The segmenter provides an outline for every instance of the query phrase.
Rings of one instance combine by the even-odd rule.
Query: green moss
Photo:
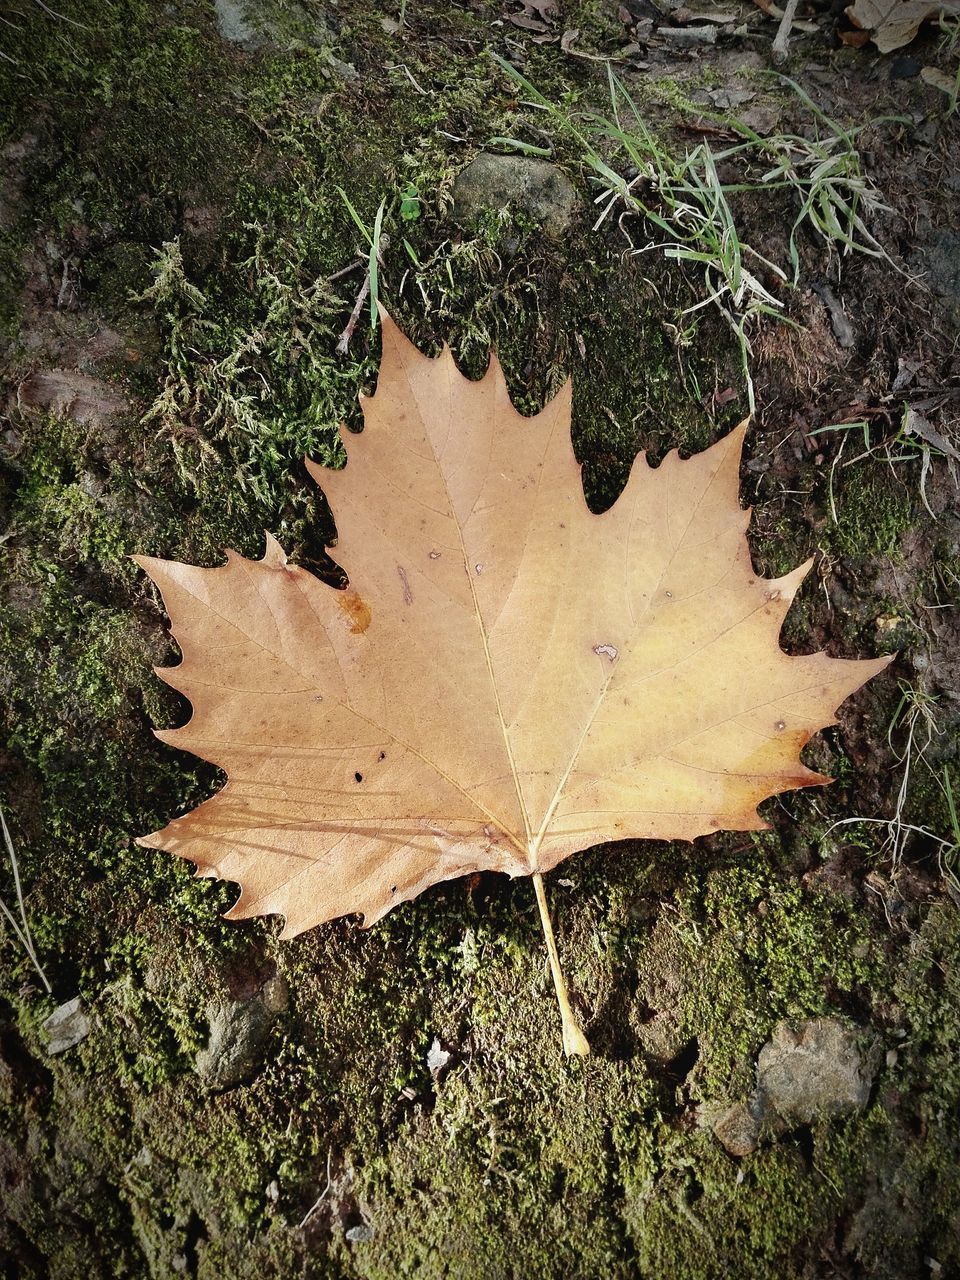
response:
[[[685,1020],[701,1045],[703,1065],[698,1074],[705,1097],[746,1091],[755,1055],[777,1021],[813,1017],[842,1009],[852,992],[874,975],[864,955],[869,955],[868,929],[845,899],[822,893],[811,893],[778,875],[759,840],[756,854],[738,865],[712,872],[702,892],[698,883],[690,884],[680,898],[675,935],[683,950],[690,980]]]
[[[843,482],[834,498],[838,522],[829,532],[830,542],[844,555],[859,559],[882,554],[899,561],[901,554],[901,539],[915,516],[914,505],[901,477],[885,464],[867,462],[862,465],[845,469]]]

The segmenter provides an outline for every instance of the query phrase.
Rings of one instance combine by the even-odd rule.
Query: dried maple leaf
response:
[[[547,914],[542,874],[579,849],[625,837],[687,840],[720,829],[761,830],[756,804],[775,793],[827,781],[801,764],[798,753],[846,697],[888,662],[784,655],[776,637],[809,563],[772,582],[753,572],[738,495],[738,467],[745,425],[686,462],[674,451],[654,470],[639,456],[621,498],[601,516],[586,508],[570,435],[570,382],[536,417],[522,418],[512,406],[497,359],[480,382],[459,375],[448,348],[435,360],[420,354],[384,315],[382,362],[376,396],[363,400],[365,430],[345,437],[350,461],[341,472],[309,466],[331,502],[339,533],[337,556],[352,585],[339,592],[288,561],[272,536],[258,563],[229,552],[227,565],[212,570],[142,557],[139,561],[161,590],[183,661],[158,673],[194,704],[190,722],[157,736],[225,769],[229,779],[219,794],[140,843],[190,859],[202,874],[237,881],[242,892],[229,917],[281,913],[285,938],[345,913],[363,913],[367,925],[435,883],[481,870],[533,876],[564,1020],[566,1050],[587,1051],[567,1002]]]
[[[862,40],[871,39],[880,53],[891,52],[912,42],[923,23],[943,14],[955,17],[960,11],[958,0],[856,0],[843,11],[857,29],[866,33]],[[862,43],[855,39],[848,39],[845,32],[840,37],[848,43]]]

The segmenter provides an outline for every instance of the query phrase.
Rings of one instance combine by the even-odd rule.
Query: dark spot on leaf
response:
[[[368,628],[371,618],[370,608],[354,589],[350,589],[338,594],[337,602],[341,610],[350,622],[350,631],[354,634],[363,634]]]

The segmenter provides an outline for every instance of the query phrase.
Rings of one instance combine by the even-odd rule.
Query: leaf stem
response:
[[[567,1056],[579,1055],[584,1056],[589,1055],[590,1047],[570,1005],[565,981],[560,965],[556,943],[548,907],[542,874],[536,871],[532,876],[558,1002],[561,1014],[563,1049]]]

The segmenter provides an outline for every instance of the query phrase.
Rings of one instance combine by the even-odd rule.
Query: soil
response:
[[[955,29],[930,25],[894,55],[852,46],[842,5],[806,4],[783,78],[770,72],[775,20],[751,4],[691,11],[635,0],[375,4],[372,0],[24,1],[0,13],[0,324],[5,342],[0,460],[0,656],[2,796],[42,979],[5,922],[0,990],[0,1259],[18,1277],[634,1277],[946,1277],[960,1274],[958,758],[960,526],[956,468],[960,390],[957,204],[960,145],[952,97],[921,71],[957,75]],[[296,561],[337,583],[332,520],[301,460],[337,461],[340,422],[358,428],[357,394],[375,380],[379,339],[362,309],[344,355],[339,349],[370,261],[364,234],[384,202],[380,298],[424,350],[449,340],[464,371],[477,377],[495,344],[517,405],[531,413],[573,373],[575,441],[593,508],[613,502],[635,454],[702,449],[747,413],[749,396],[735,328],[707,298],[703,269],[663,253],[664,231],[615,199],[606,218],[588,145],[656,210],[665,208],[633,159],[590,130],[590,110],[613,120],[607,59],[668,156],[790,134],[853,151],[883,207],[863,209],[861,249],[845,253],[805,222],[790,245],[797,192],[761,181],[761,153],[720,158],[731,202],[747,265],[775,301],[746,328],[755,405],[742,477],[756,567],[772,577],[816,557],[781,638],[789,652],[899,656],[805,749],[806,762],[837,781],[763,804],[769,832],[714,835],[690,845],[628,842],[579,853],[548,880],[563,965],[594,1053],[565,1061],[531,885],[485,876],[432,889],[366,933],[345,919],[281,944],[279,921],[223,922],[236,890],[132,843],[218,788],[216,770],[159,743],[150,730],[184,722],[190,709],[150,669],[176,659],[158,598],[129,557],[140,552],[214,566],[227,546],[258,556],[268,528]],[[803,1100],[771,1119],[758,1064],[791,1050]],[[522,72],[541,102],[491,58],[491,51]],[[0,894],[19,920],[12,866]]]

